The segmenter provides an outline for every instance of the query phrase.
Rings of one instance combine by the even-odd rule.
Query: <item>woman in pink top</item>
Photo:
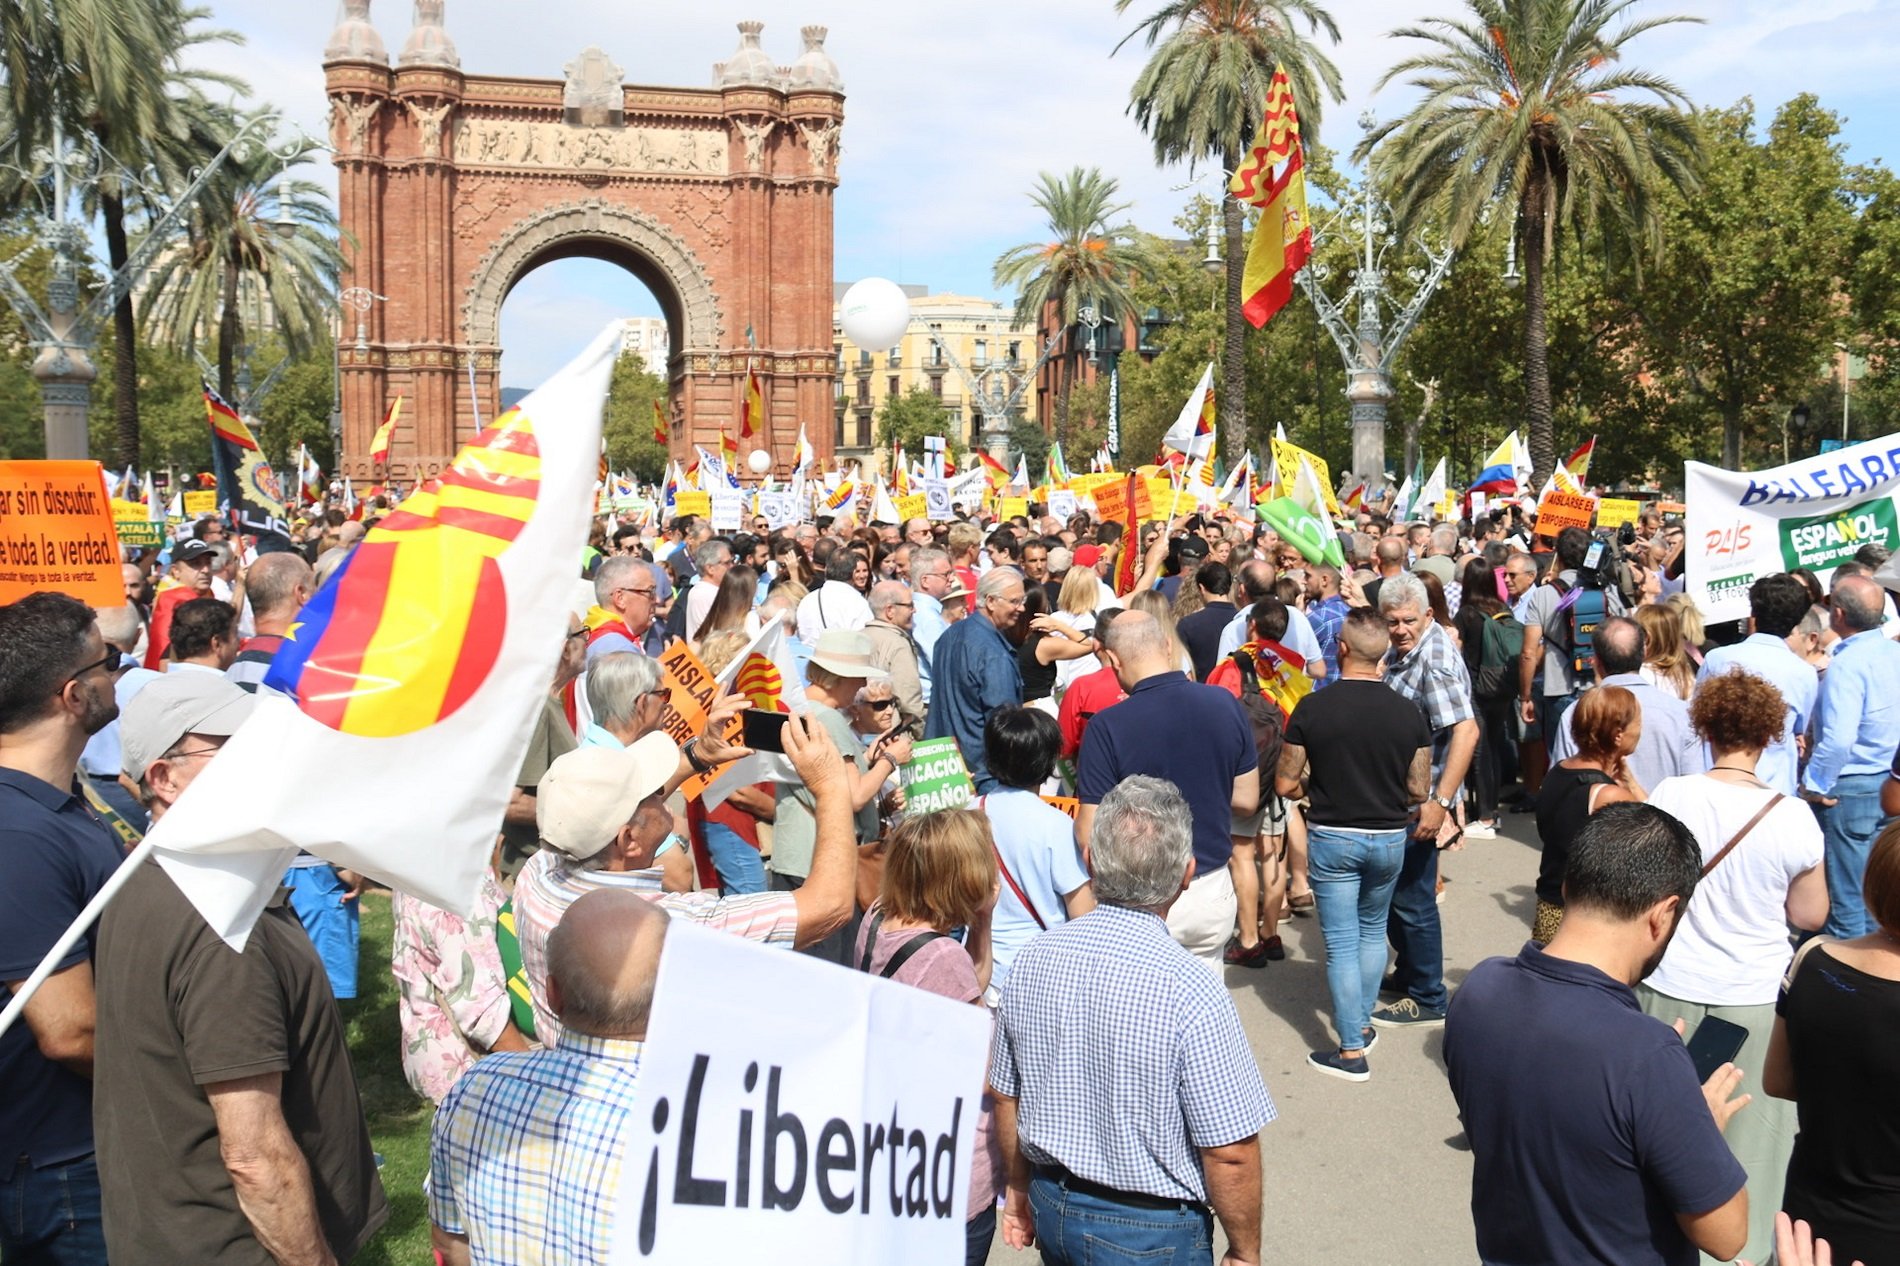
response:
[[[853,960],[860,970],[978,1006],[991,978],[991,919],[1000,884],[988,819],[969,810],[945,810],[906,819],[887,839],[880,895],[864,916]],[[993,1114],[986,1074],[983,1107],[978,1123],[966,1231],[966,1266],[977,1266],[987,1260],[996,1225],[996,1201],[1001,1188],[1001,1159],[993,1133]],[[950,934],[959,927],[965,930],[961,943]]]

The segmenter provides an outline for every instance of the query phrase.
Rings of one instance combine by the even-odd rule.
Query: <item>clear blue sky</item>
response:
[[[831,28],[827,46],[845,78],[846,119],[836,212],[836,274],[841,280],[876,274],[964,293],[991,295],[990,264],[1009,245],[1041,237],[1040,218],[1024,196],[1039,171],[1094,165],[1119,178],[1139,226],[1162,233],[1189,194],[1174,190],[1190,173],[1156,168],[1147,142],[1126,113],[1128,89],[1142,58],[1138,45],[1110,54],[1149,2],[1138,0],[1119,18],[1111,0],[1030,0],[1005,7],[926,0],[714,0],[688,5],[576,0],[542,6],[517,0],[448,0],[446,24],[467,72],[555,77],[582,48],[597,43],[624,68],[629,82],[701,85],[737,45],[736,21],[760,18],[767,52],[786,65],[800,52],[799,26],[816,21]],[[1644,0],[1636,13],[1685,13],[1707,21],[1646,34],[1631,47],[1632,60],[1674,80],[1698,103],[1725,105],[1752,96],[1764,118],[1789,97],[1809,90],[1846,119],[1843,136],[1853,162],[1887,159],[1900,115],[1891,58],[1900,45],[1900,0]],[[510,298],[503,319],[507,382],[530,387],[572,355],[608,318],[659,312],[653,298],[631,277],[608,265],[567,260],[530,273]],[[321,49],[340,7],[313,0],[212,0],[213,21],[247,36],[244,49],[209,49],[201,61],[238,73],[315,135],[325,134]],[[1394,27],[1463,9],[1458,0],[1332,0],[1343,38],[1332,54],[1346,80],[1347,100],[1326,109],[1320,138],[1337,149],[1351,149],[1361,111],[1396,114],[1409,100],[1401,87],[1372,92],[1380,73],[1414,46],[1385,37]],[[412,20],[407,0],[374,0],[371,17],[392,53],[400,48]]]

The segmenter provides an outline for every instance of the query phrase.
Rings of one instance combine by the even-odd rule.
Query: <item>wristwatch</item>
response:
[[[1450,797],[1442,797],[1435,794],[1429,797],[1431,801],[1439,806],[1448,812],[1454,808],[1455,800]]]

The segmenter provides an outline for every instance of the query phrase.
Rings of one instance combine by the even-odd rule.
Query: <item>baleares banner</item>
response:
[[[1893,550],[1900,544],[1900,520],[1894,499],[1900,494],[1900,435],[1890,435],[1772,469],[1742,473],[1694,462],[1685,464],[1686,576],[1689,592],[1711,623],[1748,617],[1748,589],[1758,577],[1799,568],[1811,572],[1826,586],[1835,568],[1869,543]]]

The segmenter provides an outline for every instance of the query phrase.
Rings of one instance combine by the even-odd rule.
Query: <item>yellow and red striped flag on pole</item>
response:
[[[400,415],[403,400],[403,396],[399,394],[388,406],[384,419],[375,433],[370,446],[370,457],[373,463],[386,463],[394,428]]]
[[[756,370],[748,369],[745,381],[744,395],[741,408],[739,438],[751,439],[764,424],[765,409],[761,382]]]
[[[1292,87],[1283,68],[1277,67],[1269,88],[1265,119],[1250,154],[1233,176],[1229,188],[1234,197],[1263,209],[1251,240],[1243,274],[1242,311],[1250,323],[1260,328],[1290,300],[1295,276],[1312,254],[1312,229],[1308,219],[1300,129]],[[1286,166],[1276,178],[1272,169],[1283,161]]]
[[[653,438],[656,443],[665,447],[669,442],[666,414],[662,401],[656,398],[653,402],[654,422]]]

